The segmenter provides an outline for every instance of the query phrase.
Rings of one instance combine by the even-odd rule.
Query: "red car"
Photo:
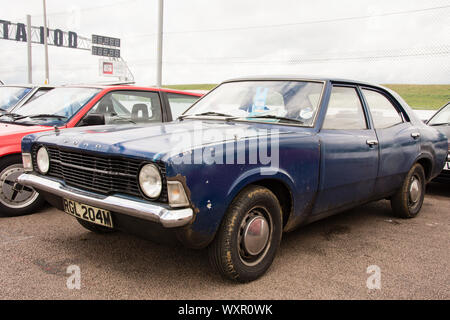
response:
[[[45,202],[40,195],[32,189],[18,184],[17,179],[23,172],[21,153],[21,140],[26,135],[37,132],[91,125],[126,123],[137,123],[168,122],[174,120],[199,98],[201,94],[165,89],[128,86],[71,86],[59,87],[11,112],[0,115],[0,215],[14,216],[30,213],[38,209]]]

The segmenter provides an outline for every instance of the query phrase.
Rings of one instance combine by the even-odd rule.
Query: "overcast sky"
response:
[[[216,83],[228,78],[250,75],[285,74],[318,75],[351,78],[379,83],[450,83],[450,0],[307,0],[165,0],[164,25],[163,84],[195,83]],[[81,36],[90,37],[95,34],[121,38],[121,54],[128,64],[138,84],[150,85],[156,82],[155,62],[156,58],[157,0],[79,0],[75,1],[47,0],[49,27],[75,31]],[[52,83],[78,83],[112,80],[99,76],[98,58],[85,51],[63,48],[49,47],[50,77]],[[27,65],[26,44],[0,39],[0,79],[7,83],[25,82],[27,78]],[[25,23],[27,14],[31,14],[34,27],[43,25],[42,0],[0,0],[0,20]],[[36,44],[33,48],[33,80],[37,83],[44,82],[44,67],[43,46]]]

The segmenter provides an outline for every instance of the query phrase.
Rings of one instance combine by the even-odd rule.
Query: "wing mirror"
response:
[[[101,125],[105,125],[106,123],[104,114],[98,114],[92,113],[94,114],[88,114],[82,121],[81,126],[88,126]]]

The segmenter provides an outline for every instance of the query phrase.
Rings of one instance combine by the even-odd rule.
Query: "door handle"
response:
[[[419,138],[420,137],[420,133],[418,132],[415,132],[411,133],[411,136],[415,139]]]
[[[376,140],[367,140],[366,143],[368,145],[372,147],[372,146],[377,145],[378,145],[378,141]]]

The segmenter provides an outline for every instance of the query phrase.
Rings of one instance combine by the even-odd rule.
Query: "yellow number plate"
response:
[[[63,199],[64,211],[69,214],[80,219],[96,224],[110,228],[113,228],[113,225],[110,211],[94,207],[76,202],[72,200],[67,199]]]

